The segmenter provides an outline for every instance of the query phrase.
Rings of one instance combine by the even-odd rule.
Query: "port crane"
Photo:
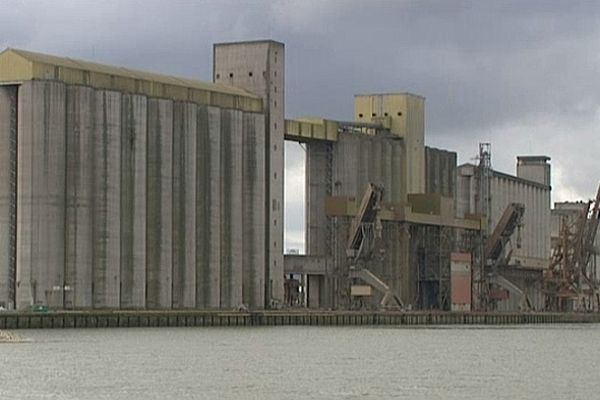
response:
[[[598,311],[600,304],[600,292],[596,268],[592,268],[590,261],[595,251],[594,244],[600,220],[600,185],[594,200],[590,200],[585,203],[573,222],[564,216],[560,222],[559,239],[552,252],[549,267],[544,276],[544,285],[546,300],[546,309],[552,311]]]

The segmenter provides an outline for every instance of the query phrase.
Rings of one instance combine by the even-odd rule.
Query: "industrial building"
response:
[[[411,93],[362,94],[354,97],[354,121],[337,121],[320,118],[285,119],[285,49],[283,43],[267,41],[214,44],[212,83],[203,82],[12,49],[0,53],[0,307],[23,309],[39,304],[55,309],[227,309],[297,307],[328,309],[385,308],[459,310],[540,310],[544,308],[544,274],[550,258],[550,167],[547,156],[519,156],[516,177],[491,169],[490,147],[481,147],[479,164],[458,165],[456,152],[425,146],[425,98]],[[284,139],[303,143],[306,150],[306,255],[283,255]]]
[[[283,44],[267,41],[237,45],[233,44],[215,45],[215,83],[195,81],[11,49],[0,54],[0,200],[0,303],[6,308],[24,309],[33,304],[43,304],[55,309],[110,309],[235,308],[244,304],[257,309],[283,300],[282,204],[283,192]]]

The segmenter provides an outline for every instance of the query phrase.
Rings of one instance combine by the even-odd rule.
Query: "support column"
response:
[[[65,277],[65,309],[84,309],[92,307],[93,223],[94,183],[94,134],[96,93],[94,89],[86,87],[72,86],[67,89],[67,135],[66,210],[66,254]]]
[[[264,309],[264,281],[266,260],[264,251],[265,245],[265,228],[264,224],[265,214],[264,206],[265,198],[265,177],[263,172],[265,167],[265,133],[264,118],[263,114],[245,113],[243,123],[243,154],[242,159],[243,187],[242,191],[243,261],[243,303],[251,309]]]
[[[121,276],[121,293],[120,304],[122,309],[140,309],[146,307],[146,253],[147,159],[147,97],[138,95],[124,95],[122,107],[121,160],[121,256],[120,260]]]
[[[173,215],[172,204],[172,194],[173,186],[172,182],[173,108],[173,102],[168,100],[149,99],[148,104],[148,176],[147,186],[148,190],[147,207],[147,299],[146,304],[148,309],[166,309],[172,307],[172,219]]]
[[[65,87],[61,82],[30,81],[22,84],[19,90],[18,132],[17,217],[17,302],[19,308],[25,308],[34,303],[45,304],[53,308],[62,308],[63,304],[64,268],[65,264],[65,147],[65,118],[66,114]]]
[[[16,272],[16,208],[17,150],[17,86],[0,86],[0,306],[6,309],[11,309],[15,308]]]
[[[93,308],[119,308],[120,304],[120,225],[121,221],[120,204],[120,187],[121,171],[120,165],[121,149],[121,93],[101,90],[96,92],[95,111],[94,170],[93,221]]]
[[[173,171],[173,308],[177,309],[186,308],[194,308],[196,304],[196,206],[197,156],[196,152],[197,144],[197,105],[189,103],[174,103]]]
[[[197,200],[196,216],[198,228],[196,246],[197,251],[196,302],[198,308],[216,308],[220,307],[221,231],[221,192],[220,188],[221,176],[221,164],[220,160],[221,150],[221,117],[219,108],[200,106],[198,110],[197,165],[198,169],[197,182],[197,192],[200,196]]]

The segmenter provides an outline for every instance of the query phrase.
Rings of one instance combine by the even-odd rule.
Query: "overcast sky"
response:
[[[600,175],[600,77],[600,1],[391,1],[276,1],[268,2],[218,1],[49,1],[43,2],[0,0],[0,47],[15,47],[159,72],[211,80],[212,42],[271,38],[286,43],[286,113],[288,117],[311,115],[347,120],[352,118],[353,94],[368,92],[410,91],[426,97],[426,144],[458,151],[460,162],[469,162],[477,154],[479,142],[492,142],[493,167],[514,174],[516,155],[545,154],[552,158],[553,201],[593,197]],[[303,248],[303,151],[293,144],[287,146],[287,248]]]

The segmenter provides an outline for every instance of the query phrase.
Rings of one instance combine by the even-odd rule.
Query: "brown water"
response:
[[[21,336],[32,339],[29,343],[0,344],[0,399],[315,399],[595,399],[600,397],[600,325],[547,325],[503,328],[477,327],[428,328],[336,327],[185,328],[75,330],[42,330],[18,331]]]

